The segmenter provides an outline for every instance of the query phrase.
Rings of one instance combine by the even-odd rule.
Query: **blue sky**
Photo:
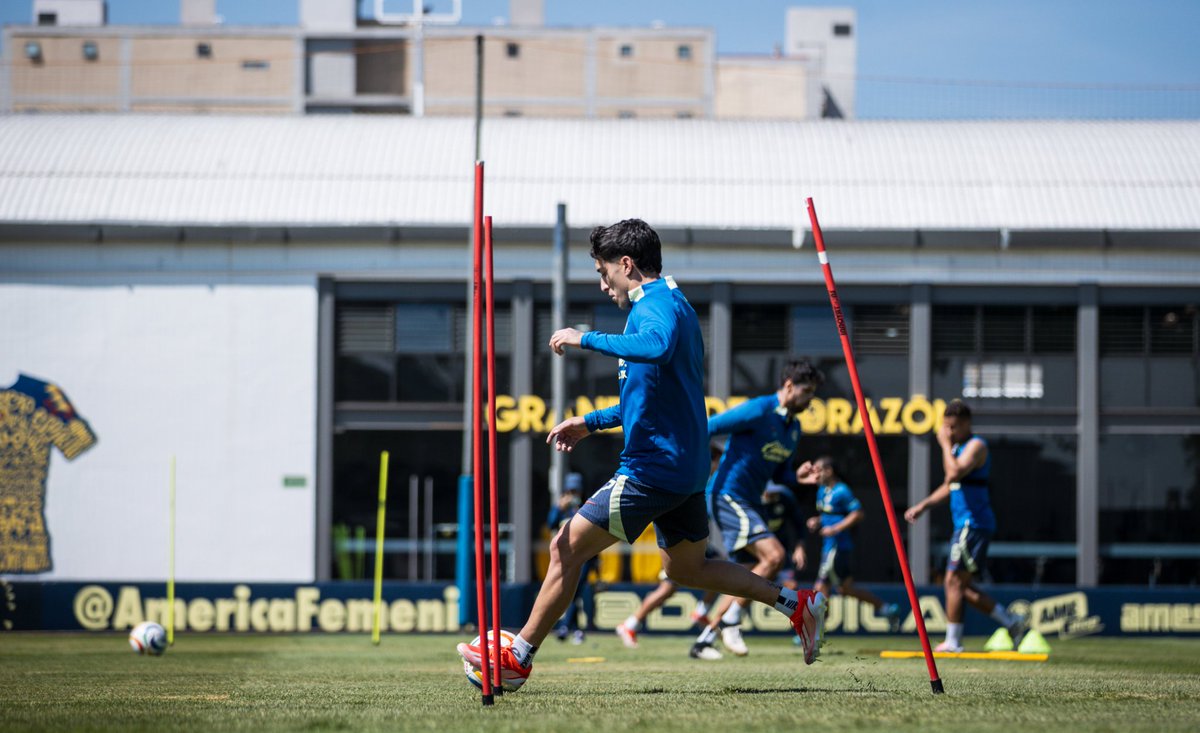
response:
[[[858,10],[858,100],[860,117],[965,116],[1200,117],[1200,0],[862,0],[844,3],[773,0],[605,0],[545,0],[548,25],[647,25],[656,20],[672,25],[700,25],[716,29],[719,53],[768,53],[784,40],[785,8],[800,5],[851,5]],[[300,0],[218,0],[216,8],[227,24],[296,25]],[[177,0],[109,0],[111,24],[176,24],[179,18]],[[508,0],[464,0],[465,23],[487,25],[508,15]],[[32,0],[0,0],[0,23],[30,23]],[[410,0],[387,0],[387,9],[399,12],[411,8]],[[450,7],[450,0],[425,0],[439,10]]]

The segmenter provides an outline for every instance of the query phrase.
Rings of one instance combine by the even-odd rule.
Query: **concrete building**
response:
[[[787,21],[788,50],[786,55],[718,57],[714,31],[700,27],[546,27],[541,0],[513,0],[508,24],[474,28],[462,25],[460,7],[450,14],[386,14],[360,19],[355,0],[301,0],[299,27],[231,27],[218,23],[213,0],[182,0],[179,26],[107,26],[103,0],[36,0],[33,25],[4,28],[7,61],[0,68],[0,111],[213,112],[224,113],[387,112],[425,116],[457,116],[475,113],[476,36],[484,37],[484,113],[490,116],[808,119],[823,116],[853,116],[853,65],[855,36],[838,33],[853,20],[853,13],[822,9],[792,9]],[[838,75],[836,81],[824,80],[825,68]]]
[[[665,263],[699,313],[707,344],[707,392],[713,411],[774,389],[780,362],[790,354],[813,357],[829,377],[813,410],[803,416],[802,458],[831,453],[867,509],[859,541],[882,545],[887,532],[809,229],[804,198],[817,201],[895,504],[901,508],[927,494],[942,478],[931,434],[941,402],[966,399],[993,454],[992,495],[999,522],[990,565],[997,581],[1079,584],[1194,584],[1200,577],[1200,482],[1200,124],[1193,122],[913,123],[495,119],[484,125],[488,213],[496,217],[501,521],[516,527],[506,579],[531,579],[547,495],[551,234],[558,202],[567,203],[571,322],[619,331],[624,317],[600,293],[584,243],[589,227],[639,215],[661,231]],[[374,521],[378,451],[389,450],[399,497],[388,578],[427,578],[410,554],[454,519],[455,484],[460,462],[473,127],[470,120],[364,116],[259,117],[139,115],[9,115],[0,126],[0,380],[28,375],[53,384],[96,436],[95,446],[70,462],[54,458],[44,490],[55,564],[45,579],[145,579],[161,573],[162,488],[169,456],[180,459],[180,535],[204,550],[180,554],[180,580],[307,580],[339,577],[334,539]],[[566,363],[571,409],[584,410],[616,394],[615,364],[605,357],[572,354]],[[908,550],[918,582],[933,579],[946,552],[950,518],[939,512],[908,530]],[[599,434],[571,454],[571,466],[595,487],[612,471],[621,437]],[[862,553],[857,576],[863,582],[899,582],[891,550]],[[430,479],[432,504],[411,512],[408,478]],[[450,556],[438,556],[428,573],[450,578]]]

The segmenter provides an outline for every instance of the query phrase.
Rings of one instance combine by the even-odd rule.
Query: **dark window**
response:
[[[1105,435],[1100,438],[1099,494],[1101,563],[1101,582],[1108,584],[1165,584],[1194,585],[1200,581],[1200,561],[1195,556],[1198,546],[1195,528],[1200,525],[1200,435]],[[1192,557],[1181,557],[1177,550],[1180,544],[1190,548]]]
[[[510,42],[506,44],[506,54],[508,58],[518,58],[520,54],[520,45],[517,43]]]
[[[1103,408],[1144,407],[1173,407],[1192,408],[1200,406],[1200,324],[1195,304],[1164,307],[1102,307],[1099,314],[1100,366],[1100,399]]]
[[[835,24],[833,27],[833,32],[834,36],[843,37],[848,37],[852,35],[852,26],[849,24]]]
[[[57,24],[57,13],[49,12],[51,13],[39,13],[37,17],[37,25],[42,26],[53,26]]]
[[[677,56],[679,60],[690,60],[692,57],[692,49],[690,45],[682,44],[677,47]]]
[[[636,117],[636,113],[631,110],[618,110],[617,115],[618,119],[633,119]]]
[[[622,44],[619,48],[619,56],[623,58],[628,58],[633,56],[634,50],[632,44]]]
[[[82,54],[84,59],[89,62],[98,60],[99,56],[98,48],[96,43],[92,41],[85,41],[82,46]]]
[[[959,396],[997,407],[1018,408],[1022,406],[1057,407],[1073,406],[1076,401],[1076,366],[1075,351],[1077,314],[1075,306],[937,306],[934,311],[932,340],[934,353],[933,384],[935,394],[947,398]]]
[[[512,118],[523,117],[523,112],[518,109],[506,109],[503,114],[503,116]]]
[[[245,70],[265,70],[270,68],[270,62],[265,60],[244,60],[241,67]]]
[[[198,43],[196,47],[196,54],[198,58],[212,58],[212,48],[210,43]]]
[[[26,58],[35,63],[39,63],[43,60],[41,43],[37,41],[27,41],[24,46]]]

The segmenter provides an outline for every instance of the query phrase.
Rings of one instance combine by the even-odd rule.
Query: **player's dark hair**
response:
[[[951,417],[971,420],[971,411],[967,404],[959,400],[952,400],[946,407],[943,413],[944,417]]]
[[[786,381],[791,381],[793,385],[808,384],[819,387],[824,383],[825,378],[822,372],[805,359],[786,361],[781,371],[780,383],[781,387]]]
[[[662,272],[661,243],[659,237],[653,228],[640,219],[626,219],[607,227],[599,226],[593,229],[590,235],[591,258],[605,262],[615,262],[625,256],[629,256],[640,271],[648,275],[657,275]]]
[[[821,455],[812,462],[815,464],[821,464],[828,465],[837,475],[837,467],[832,457],[828,455]]]

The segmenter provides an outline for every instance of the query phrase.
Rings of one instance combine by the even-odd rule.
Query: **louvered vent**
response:
[[[338,304],[337,313],[337,340],[339,353],[393,353],[395,345],[394,312],[391,305]]]
[[[1077,327],[1075,307],[1066,306],[1062,307],[1034,307],[1031,311],[1033,344],[1033,352],[1039,354],[1070,354],[1075,352]]]
[[[1146,345],[1145,330],[1145,309],[1138,307],[1106,307],[1100,309],[1099,320],[1099,338],[1101,355],[1117,355],[1144,354]]]
[[[869,354],[907,354],[909,341],[909,315],[907,306],[875,305],[860,305],[853,308],[852,342],[856,353]]]
[[[735,351],[782,351],[788,347],[788,308],[781,306],[747,306],[734,308],[732,346]]]
[[[934,352],[940,354],[963,353],[977,353],[977,308],[973,306],[939,306],[934,309],[932,328],[932,345]]]

